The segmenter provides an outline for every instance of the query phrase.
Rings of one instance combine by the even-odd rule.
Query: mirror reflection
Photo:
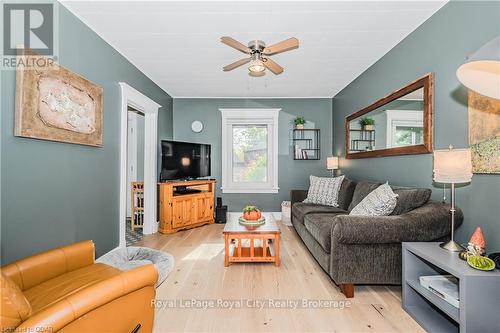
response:
[[[424,144],[424,88],[422,87],[365,114],[357,118],[353,119],[349,122],[349,153],[356,153],[377,150],[400,147],[419,145]]]

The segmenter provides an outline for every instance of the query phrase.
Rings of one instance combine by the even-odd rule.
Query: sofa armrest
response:
[[[418,208],[404,214],[396,216],[383,216],[379,217],[346,215],[341,215],[334,217],[339,221],[334,224],[332,235],[332,242],[337,242],[345,244],[365,244],[388,243],[398,243],[412,241],[433,241],[449,235],[451,230],[451,223],[449,213],[449,205],[431,201]],[[456,228],[463,222],[463,216],[461,210],[457,208],[456,219]]]
[[[146,300],[151,307],[153,306],[155,284],[158,278],[158,273],[154,265],[150,264],[133,269],[112,277],[108,279],[92,285],[77,292],[54,304],[31,317],[16,328],[16,331],[23,332],[38,332],[42,330],[45,332],[55,332],[81,317],[96,309],[117,299],[144,288],[152,288],[153,292],[153,298]],[[96,328],[96,331],[106,331],[106,327]],[[114,320],[120,320],[118,317]]]
[[[14,262],[2,267],[2,273],[9,277],[19,286],[21,290],[25,290],[57,276],[73,270],[93,264],[95,257],[95,250],[93,241],[87,240],[54,249],[31,256]]]
[[[292,207],[294,203],[303,201],[307,198],[308,190],[291,190],[290,192],[291,202]]]

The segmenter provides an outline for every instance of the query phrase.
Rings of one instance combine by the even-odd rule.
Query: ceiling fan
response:
[[[221,42],[242,52],[250,55],[250,57],[242,59],[223,67],[223,71],[230,71],[245,64],[250,63],[248,68],[250,76],[257,77],[264,76],[266,68],[268,69],[276,75],[281,74],[285,69],[272,60],[269,56],[298,48],[299,47],[299,43],[298,39],[293,37],[282,41],[268,47],[266,45],[262,40],[253,40],[249,42],[247,46],[230,37],[225,36],[221,38]]]

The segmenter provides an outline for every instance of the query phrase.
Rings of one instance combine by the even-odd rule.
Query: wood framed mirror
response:
[[[424,76],[384,97],[370,105],[346,117],[345,128],[346,158],[350,159],[431,153],[433,149],[433,75],[430,73]]]

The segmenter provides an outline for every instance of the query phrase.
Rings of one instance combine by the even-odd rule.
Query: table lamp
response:
[[[434,181],[438,183],[451,184],[451,207],[450,211],[451,215],[451,241],[440,244],[443,249],[454,252],[462,251],[464,248],[459,244],[454,241],[455,203],[455,184],[462,183],[467,183],[471,181],[472,175],[472,170],[471,153],[470,149],[455,149],[450,145],[449,149],[441,150],[435,150],[433,154],[434,160],[434,165],[433,169],[434,177],[433,176]]]
[[[338,169],[338,165],[339,161],[337,156],[332,156],[327,158],[327,170],[332,170],[332,177],[335,176],[334,171]]]

